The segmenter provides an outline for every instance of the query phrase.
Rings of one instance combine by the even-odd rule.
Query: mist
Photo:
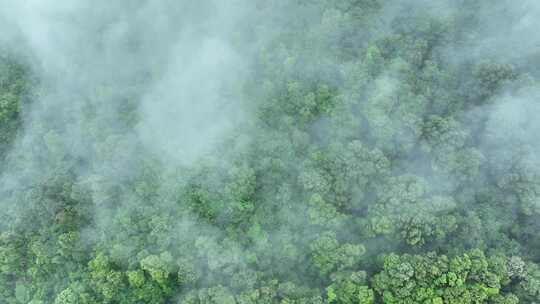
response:
[[[540,5],[535,1],[406,1],[246,1],[120,1],[89,4],[82,1],[0,1],[0,303],[201,303],[247,304],[252,303],[534,303],[540,301],[540,236],[540,148],[536,115],[540,110],[538,72]]]

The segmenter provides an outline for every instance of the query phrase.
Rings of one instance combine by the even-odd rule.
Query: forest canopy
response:
[[[418,0],[230,0],[7,1],[0,0],[0,269],[0,303],[13,304],[174,304],[499,304],[540,303],[540,35],[540,2],[533,0],[512,1]]]

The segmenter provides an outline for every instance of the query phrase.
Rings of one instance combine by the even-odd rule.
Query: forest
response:
[[[497,304],[540,303],[540,34],[540,2],[536,0],[199,0],[128,0],[104,1],[33,0],[23,1],[0,0],[0,304]]]

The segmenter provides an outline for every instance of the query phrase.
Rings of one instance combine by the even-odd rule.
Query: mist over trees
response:
[[[479,304],[540,303],[540,35],[540,1],[388,0],[216,0],[20,1],[0,0],[0,304],[126,304],[130,303],[197,304]]]

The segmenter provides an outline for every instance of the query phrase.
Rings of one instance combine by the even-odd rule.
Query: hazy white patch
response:
[[[118,185],[136,174],[140,154],[152,150],[158,160],[171,166],[187,165],[203,154],[212,150],[221,138],[231,135],[233,125],[242,118],[240,90],[245,70],[246,52],[237,53],[245,47],[244,37],[238,32],[238,26],[251,6],[243,0],[224,3],[219,1],[116,1],[97,5],[79,1],[37,1],[0,1],[0,43],[21,52],[26,57],[30,58],[32,71],[43,88],[23,110],[24,132],[20,134],[8,156],[7,167],[0,178],[0,194],[13,195],[18,191],[39,185],[59,168],[68,168],[83,183],[92,183],[94,204],[106,200],[99,196],[108,191],[107,184]],[[125,114],[138,123],[135,128],[121,121]],[[7,199],[0,202],[2,209],[7,204],[15,205]]]
[[[494,106],[490,109],[486,109],[489,113],[489,117],[487,122],[483,145],[486,153],[492,156],[497,162],[496,166],[508,169],[517,166],[528,171],[532,170],[536,174],[540,174],[540,122],[538,119],[538,113],[540,113],[540,91],[535,89],[523,91],[515,95],[506,94],[499,98]]]
[[[242,63],[239,57],[229,45],[216,38],[204,38],[199,41],[182,39],[174,49],[167,71],[164,76],[149,92],[144,99],[140,108],[141,114],[141,121],[138,127],[143,142],[154,151],[183,164],[192,162],[215,146],[224,135],[230,131],[236,121],[241,118],[241,112],[238,101],[240,97],[230,93],[231,87],[235,86],[234,82],[239,80],[239,71]]]

